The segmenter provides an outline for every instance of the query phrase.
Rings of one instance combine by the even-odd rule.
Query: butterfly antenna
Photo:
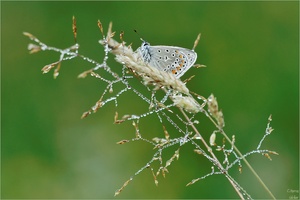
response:
[[[144,42],[146,42],[137,31],[135,28],[134,31],[139,37],[140,35],[140,39]]]

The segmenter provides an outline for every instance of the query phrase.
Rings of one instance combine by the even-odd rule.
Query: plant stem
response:
[[[200,135],[201,136],[200,138],[202,142],[207,149],[209,153],[210,153],[214,160],[214,164],[219,168],[219,170],[225,174],[229,173],[224,168],[218,159],[213,152],[210,146],[209,146],[201,135],[200,133],[191,121],[190,119],[182,108],[179,108],[179,109],[185,118],[191,126],[195,133]],[[230,183],[233,187],[241,199],[244,199],[243,195],[237,186],[229,177],[230,176],[226,176]]]
[[[250,170],[254,175],[257,179],[258,181],[263,187],[272,198],[272,199],[276,199],[275,197],[269,189],[265,184],[260,177],[253,168],[247,160],[242,154],[237,147],[233,144],[234,149],[237,153],[242,159],[246,164]],[[226,139],[228,141],[232,144],[231,140],[230,139],[223,130],[220,130],[222,134]]]
[[[237,147],[234,144],[233,145],[231,140],[224,131],[223,129],[219,128],[218,124],[208,115],[207,115],[208,117],[213,123],[220,131],[222,135],[226,138],[226,140],[232,144],[234,149],[237,153],[242,159],[246,164],[250,170],[254,175],[258,181],[263,187],[271,197],[272,199],[276,199],[275,197],[269,189],[265,184],[260,177],[253,168],[247,160],[242,154]]]

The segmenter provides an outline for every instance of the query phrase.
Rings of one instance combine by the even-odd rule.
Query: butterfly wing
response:
[[[182,76],[195,62],[197,58],[197,54],[192,50],[187,49],[185,48],[170,46],[149,46],[148,49],[148,54],[150,58],[148,62],[150,66],[157,68],[160,70],[172,73],[178,78]]]

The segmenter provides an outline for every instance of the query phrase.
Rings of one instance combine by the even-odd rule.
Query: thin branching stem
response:
[[[223,129],[219,128],[218,124],[213,119],[209,114],[206,114],[206,115],[214,125],[218,128],[220,133],[224,136],[229,143],[233,145],[233,147],[236,152],[240,157],[246,164],[247,166],[256,178],[258,181],[268,193],[272,198],[272,199],[276,199],[274,195],[273,194],[262,180],[258,174],[256,172],[248,161],[239,150],[232,142],[230,138],[227,135]]]
[[[276,199],[274,195],[273,194],[262,180],[260,177],[253,168],[246,158],[242,154],[237,147],[233,144],[233,147],[236,152],[240,157],[245,162],[247,166],[256,178],[258,181],[268,193],[272,198],[272,199]],[[232,143],[230,139],[226,134],[224,131],[225,130],[220,130],[221,133],[226,139],[228,141],[231,143]]]
[[[222,165],[217,158],[213,152],[210,146],[209,146],[201,135],[197,128],[195,126],[191,121],[190,119],[182,108],[179,108],[180,112],[182,113],[185,118],[191,125],[190,125],[195,132],[195,133],[200,135],[201,137],[201,141],[204,145],[208,151],[214,159],[214,163],[219,169],[222,173],[227,174],[228,172],[224,169]],[[230,176],[226,176],[226,177],[229,181],[231,185],[232,185],[236,192],[239,196],[241,199],[245,199],[244,198],[240,190],[237,186],[232,180],[232,179],[228,177]]]

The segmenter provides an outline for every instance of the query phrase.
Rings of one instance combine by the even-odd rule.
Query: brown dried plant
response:
[[[263,182],[245,158],[253,154],[262,154],[271,160],[270,154],[278,155],[276,152],[261,148],[263,140],[274,130],[270,125],[272,118],[269,117],[266,130],[256,149],[243,154],[238,149],[235,144],[236,142],[234,134],[230,138],[224,131],[225,123],[223,113],[219,108],[217,100],[213,94],[206,98],[189,90],[186,84],[191,78],[183,82],[172,74],[154,68],[143,62],[138,53],[132,50],[131,45],[127,46],[123,40],[124,32],[121,32],[120,37],[121,42],[117,42],[114,38],[116,32],[112,32],[112,23],[109,24],[107,34],[104,34],[102,23],[98,20],[98,26],[103,38],[99,42],[104,48],[104,58],[102,62],[96,61],[78,53],[79,45],[77,42],[77,28],[74,16],[72,29],[75,41],[75,45],[65,49],[60,49],[49,46],[43,43],[30,33],[24,32],[24,34],[36,44],[29,44],[28,49],[30,53],[35,53],[41,51],[54,51],[60,54],[59,60],[43,67],[42,72],[47,73],[54,68],[54,79],[58,76],[62,61],[76,58],[80,58],[94,65],[92,69],[83,72],[77,77],[84,78],[89,74],[107,84],[99,99],[90,109],[82,114],[82,118],[85,118],[91,114],[97,112],[99,108],[110,102],[115,102],[116,108],[118,105],[118,98],[127,91],[131,91],[149,105],[149,109],[144,111],[141,115],[129,114],[119,117],[118,112],[115,113],[114,124],[120,124],[126,122],[131,121],[135,129],[135,137],[131,139],[125,139],[116,143],[121,144],[140,141],[150,143],[156,151],[150,160],[122,185],[120,189],[116,190],[115,195],[119,195],[122,191],[136,175],[150,167],[156,186],[158,183],[158,178],[161,174],[164,178],[169,167],[174,161],[179,159],[180,151],[180,147],[186,145],[192,145],[196,153],[208,159],[212,164],[211,173],[201,176],[190,181],[187,186],[194,184],[198,181],[213,175],[221,174],[225,176],[236,192],[241,199],[251,199],[251,197],[229,173],[229,169],[237,165],[240,172],[242,172],[242,162],[244,162],[250,169],[259,182],[269,195],[275,200],[275,197]],[[139,121],[151,115],[157,115],[163,129],[164,138],[155,137],[150,140],[144,137],[139,128]],[[197,122],[196,117],[203,113],[214,125],[215,129],[210,135],[209,141],[205,140],[196,127]],[[122,73],[117,73],[115,69],[107,64],[110,53],[114,55],[117,62],[121,64],[122,68]],[[147,90],[149,94],[144,94],[136,89],[135,86],[130,84],[128,80],[137,78],[140,82]],[[172,157],[165,161],[162,156],[165,150],[175,145],[177,148]],[[165,125],[167,123],[174,127],[181,136],[172,138]],[[124,89],[114,92],[113,86],[118,83],[122,83]],[[217,151],[224,153],[222,162],[216,155]],[[164,97],[160,99],[156,94],[159,91],[163,92]],[[223,141],[220,145],[216,141],[216,137],[222,137]],[[154,161],[159,163],[158,169],[152,168]],[[194,49],[197,45],[200,39],[200,33],[194,44]],[[104,78],[103,73],[110,75],[110,78]],[[204,67],[204,65],[195,65],[195,67]]]

